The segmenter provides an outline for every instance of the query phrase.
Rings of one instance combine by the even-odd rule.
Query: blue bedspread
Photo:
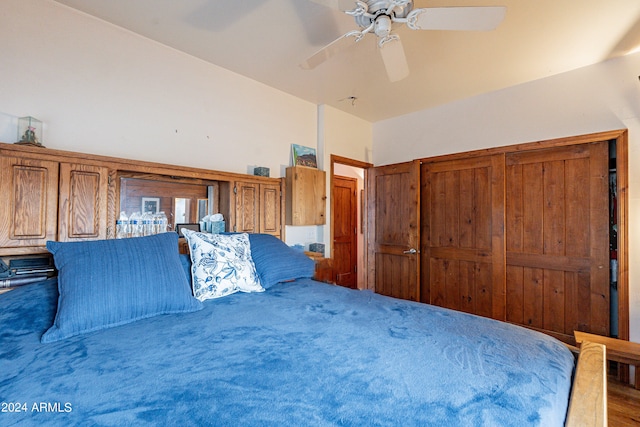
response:
[[[308,425],[417,426],[556,426],[564,423],[574,363],[573,355],[558,341],[530,330],[467,314],[307,280],[279,284],[263,293],[239,294],[204,302],[205,308],[195,313],[163,315],[45,345],[39,339],[53,321],[58,293],[55,283],[25,286],[0,296],[0,425],[109,425],[199,425],[304,426]]]

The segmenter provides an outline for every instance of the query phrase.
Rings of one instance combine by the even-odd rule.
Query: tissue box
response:
[[[254,175],[257,176],[269,177],[270,175],[270,169],[267,167],[255,167],[254,170]]]
[[[322,243],[311,243],[309,246],[309,251],[311,252],[320,253],[324,254],[325,249],[325,245]]]
[[[209,232],[213,234],[217,234],[225,232],[225,221],[213,221],[208,224],[210,224],[210,228]]]

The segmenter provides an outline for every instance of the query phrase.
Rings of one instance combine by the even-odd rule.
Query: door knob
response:
[[[414,248],[410,248],[412,249],[406,250],[402,253],[407,254],[416,254],[417,252],[418,251]]]

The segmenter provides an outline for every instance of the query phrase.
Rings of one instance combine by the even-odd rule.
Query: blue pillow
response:
[[[47,248],[53,255],[58,274],[59,299],[54,323],[41,338],[42,343],[54,342],[76,335],[118,326],[161,314],[194,312],[203,308],[202,304],[192,296],[178,253],[178,237],[176,233],[163,233],[146,237],[76,242],[47,242]]]
[[[184,273],[187,279],[187,281],[190,285],[192,283],[191,270],[191,262],[190,255],[186,254],[179,254],[179,257],[181,265],[184,271]]]
[[[315,262],[300,251],[294,250],[279,239],[272,235],[264,234],[249,234],[252,257],[262,285],[266,289],[280,282],[289,281],[301,278],[310,278],[314,276],[315,270]]]

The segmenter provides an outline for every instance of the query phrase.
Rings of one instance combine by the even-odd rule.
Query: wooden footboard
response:
[[[607,389],[606,366],[606,347],[601,344],[589,342],[582,342],[580,349],[575,376],[573,383],[566,424],[567,427],[574,427],[607,426]]]

